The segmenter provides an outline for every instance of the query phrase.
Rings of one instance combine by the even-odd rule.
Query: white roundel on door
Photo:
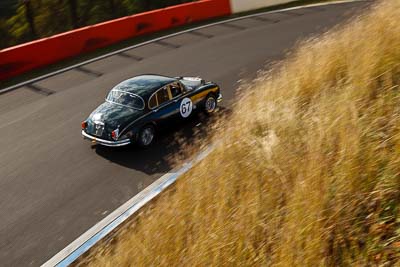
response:
[[[183,118],[187,118],[191,113],[193,108],[193,104],[190,98],[184,98],[181,103],[180,106],[180,113]]]

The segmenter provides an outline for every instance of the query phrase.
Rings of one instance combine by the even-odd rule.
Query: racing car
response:
[[[113,87],[106,97],[104,102],[93,111],[87,119],[82,122],[82,134],[83,138],[89,140],[94,144],[98,144],[111,147],[117,147],[132,144],[136,144],[142,147],[147,147],[152,144],[159,129],[172,121],[188,119],[194,112],[201,111],[210,114],[216,111],[218,103],[222,100],[220,88],[216,83],[204,80],[198,77],[171,77],[149,74],[134,77],[124,81]]]

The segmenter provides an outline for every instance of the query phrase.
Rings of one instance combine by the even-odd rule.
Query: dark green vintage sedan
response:
[[[222,96],[218,85],[212,82],[207,82],[200,78],[194,77],[178,77],[174,78],[157,75],[142,75],[124,81],[113,88],[106,97],[105,102],[95,109],[86,120],[82,122],[82,134],[84,138],[93,141],[91,143],[114,147],[127,145],[135,143],[143,147],[151,145],[158,129],[174,120],[182,120],[188,118],[193,112],[201,110],[207,113],[212,113],[216,110],[218,102],[222,101]]]

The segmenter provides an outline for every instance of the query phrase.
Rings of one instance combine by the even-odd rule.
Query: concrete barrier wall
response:
[[[230,0],[232,13],[237,13],[251,10],[282,4],[298,1],[299,0]]]
[[[121,18],[59,34],[57,35],[31,42],[5,49],[0,50],[0,81],[40,67],[41,67],[87,52],[130,38],[140,35],[159,31],[189,23],[232,14],[231,13],[229,0],[201,0],[201,1],[174,6]]]
[[[189,23],[213,18],[275,5],[298,1],[299,0],[200,0],[198,1],[179,5],[125,17],[86,27],[70,31],[39,40],[0,50],[0,81],[6,79],[10,78],[31,70],[38,68],[103,47],[137,36],[155,32],[182,25]]]

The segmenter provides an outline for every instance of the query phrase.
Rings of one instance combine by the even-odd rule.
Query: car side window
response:
[[[157,107],[158,103],[157,105],[157,101],[156,94],[154,94],[149,100],[149,108],[151,109]]]
[[[182,89],[179,85],[173,84],[175,85],[170,85],[162,88],[157,91],[156,93],[151,96],[148,103],[149,103],[149,109],[153,109],[159,106],[182,93]]]
[[[166,87],[165,87],[161,89],[156,93],[156,94],[158,106],[159,106],[166,102],[170,99],[169,96],[168,91]]]
[[[169,86],[172,98],[174,98],[180,95],[181,93],[182,95],[182,89],[179,84],[175,83]]]

